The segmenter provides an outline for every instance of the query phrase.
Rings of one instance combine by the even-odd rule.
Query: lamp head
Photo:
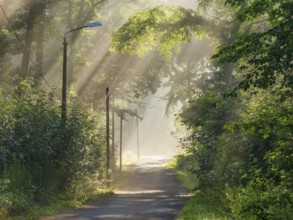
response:
[[[93,22],[92,23],[88,23],[88,24],[84,26],[86,27],[92,27],[101,26],[103,25],[99,22]]]

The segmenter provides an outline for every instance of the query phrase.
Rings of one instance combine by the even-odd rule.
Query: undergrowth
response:
[[[114,190],[119,188],[123,185],[127,183],[127,180],[133,171],[127,165],[122,171],[116,170],[111,176],[111,185],[109,189],[105,189],[94,192],[96,193],[87,194],[83,194],[75,196],[75,198],[65,198],[55,199],[55,201],[47,205],[42,205],[38,204],[33,207],[28,211],[21,214],[21,215],[10,217],[5,217],[2,219],[9,220],[25,220],[29,219],[31,220],[38,219],[43,216],[51,216],[57,214],[58,212],[67,210],[79,207],[89,202],[94,201],[100,200],[108,197],[114,195]]]
[[[125,165],[122,170],[117,169],[111,176],[112,181],[111,184],[110,188],[113,190],[118,189],[122,186],[125,185],[127,185],[127,180],[128,182],[129,177],[133,172],[131,168],[128,166],[124,164]]]
[[[31,220],[38,219],[43,216],[51,216],[61,211],[69,210],[70,209],[79,207],[83,205],[88,202],[95,201],[106,198],[114,194],[112,191],[108,190],[102,190],[102,191],[87,195],[81,195],[71,199],[57,200],[54,202],[48,205],[37,205],[27,212],[22,214],[22,215],[11,217],[7,217],[3,219],[8,220],[25,220],[29,219]]]
[[[215,190],[205,191],[201,191],[197,189],[197,180],[195,176],[188,172],[189,165],[187,160],[185,160],[185,154],[178,155],[172,160],[166,164],[167,168],[175,170],[177,174],[177,178],[180,182],[184,188],[188,190],[191,195],[189,199],[186,203],[181,213],[177,216],[177,220],[225,220],[232,219],[230,214],[226,207],[226,201],[225,196],[221,196],[222,193]]]

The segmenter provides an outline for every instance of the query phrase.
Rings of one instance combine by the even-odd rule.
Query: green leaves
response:
[[[38,202],[45,203],[53,199],[59,195],[73,195],[91,192],[101,185],[99,181],[103,178],[104,168],[104,153],[105,147],[104,126],[100,118],[88,110],[85,106],[81,107],[74,103],[68,103],[68,116],[66,126],[61,123],[60,113],[60,109],[58,105],[52,97],[47,97],[44,91],[37,88],[32,87],[30,82],[23,82],[16,91],[20,91],[22,96],[4,95],[5,88],[2,90],[0,102],[0,205],[5,199],[10,205],[6,204],[3,211],[0,207],[0,218],[2,211],[5,214],[13,212],[14,214],[30,207],[32,203]],[[3,193],[1,187],[5,188]],[[10,183],[5,185],[5,181]]]
[[[139,12],[132,16],[129,20],[113,33],[111,41],[111,46],[112,50],[117,50],[140,56],[142,56],[154,49],[158,49],[164,58],[170,58],[174,50],[178,49],[179,45],[190,40],[193,35],[204,33],[200,29],[196,27],[196,24],[201,25],[205,24],[203,18],[197,15],[193,12],[180,7],[160,6],[160,7],[144,10]]]
[[[290,204],[292,197],[287,191],[283,191],[282,189],[271,184],[271,182],[267,180],[263,180],[259,179],[259,180],[255,182],[250,184],[244,188],[244,187],[229,192],[228,197],[231,203],[231,208],[234,215],[237,219],[288,219],[292,218],[292,213],[290,213],[290,208],[292,208]]]
[[[268,0],[264,1],[254,0],[239,11],[238,17],[242,23],[253,19],[255,23],[260,22],[265,23],[253,32],[246,32],[237,38],[235,42],[228,46],[223,47],[212,57],[218,59],[220,63],[231,62],[238,64],[238,74],[243,76],[243,80],[238,84],[238,88],[246,90],[251,86],[259,88],[268,88],[280,81],[281,88],[286,88],[286,90],[292,94],[292,49],[293,51],[292,42],[293,44],[292,33],[293,25],[290,18],[293,8],[293,3],[285,0],[279,1]],[[231,4],[235,4],[235,1],[229,1]]]

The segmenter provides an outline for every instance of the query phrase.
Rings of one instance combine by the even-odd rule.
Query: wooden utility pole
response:
[[[136,109],[136,118],[137,132],[137,154],[138,160],[140,157],[140,153],[139,138],[139,127],[138,116],[138,112]]]
[[[120,116],[120,172],[122,169],[122,136],[123,122],[123,112],[121,109]]]
[[[112,149],[111,153],[112,165],[113,166],[112,168],[114,171],[116,167],[115,152],[115,117],[114,100],[112,97]]]
[[[109,92],[109,88],[106,88],[106,148],[107,146],[106,153],[106,167],[107,183],[107,187],[111,186],[110,185],[110,178],[109,174],[110,166],[110,131],[109,124],[110,126],[109,115],[109,96],[110,96]]]

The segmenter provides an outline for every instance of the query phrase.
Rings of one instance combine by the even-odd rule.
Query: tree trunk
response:
[[[75,46],[75,42],[77,39],[79,35],[79,34],[78,30],[77,32],[72,32],[70,38],[71,47],[70,48],[70,52],[68,58],[68,86],[70,89],[70,87],[74,80],[74,63],[76,52]],[[70,28],[74,28],[72,22],[74,20],[75,27],[78,27],[84,25],[83,22],[83,15],[85,14],[84,9],[84,1],[80,1],[79,6],[79,10],[75,18],[73,19],[70,15],[69,18],[69,22]],[[70,4],[70,8],[69,12],[72,16],[73,13],[72,8],[72,3],[68,3]]]
[[[223,79],[226,84],[230,84],[232,80],[232,75],[235,65],[232,63],[225,63],[224,66],[224,75]],[[233,27],[234,28],[232,28],[230,36],[226,42],[224,42],[224,45],[229,45],[235,41],[238,32],[239,32],[241,25],[241,23],[237,20],[236,19]],[[245,1],[243,4],[242,2],[241,8],[240,10],[244,8],[246,5]]]
[[[224,66],[224,72],[223,81],[227,84],[229,85],[230,84],[232,79],[232,75],[235,65],[232,63],[225,63]],[[231,34],[229,38],[226,43],[226,45],[229,45],[234,42],[238,32],[239,32],[241,24],[240,26],[240,24],[237,20],[231,32]]]
[[[39,31],[37,38],[36,55],[36,61],[38,68],[38,69],[42,75],[43,73],[43,62],[44,46],[44,32],[45,28],[43,24],[42,24]]]
[[[33,39],[33,35],[35,19],[35,10],[36,6],[32,4],[33,5],[29,4],[29,11],[27,17],[26,26],[25,41],[23,50],[22,54],[23,54],[22,58],[21,67],[20,77],[23,79],[25,79],[27,77],[29,64],[31,49],[31,47]]]
[[[70,88],[70,86],[73,80],[73,61],[72,50],[74,50],[72,46],[68,48],[70,48],[70,52],[67,59],[67,88]],[[69,1],[68,2],[68,14],[67,18],[68,26],[69,29],[74,28],[72,20],[73,20],[72,16],[73,12],[73,4],[71,0]],[[75,33],[71,33],[70,42],[71,44],[72,42],[72,35]]]
[[[4,25],[8,22],[4,14],[4,13],[8,16],[10,16],[6,13],[8,13],[8,8],[11,3],[11,0],[3,0],[1,4],[2,8],[2,9],[0,13],[0,32],[3,29]],[[4,12],[2,11],[3,9],[4,11]]]

